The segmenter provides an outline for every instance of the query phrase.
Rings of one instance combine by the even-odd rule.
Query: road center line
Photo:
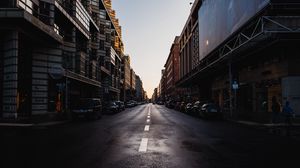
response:
[[[149,131],[150,127],[150,125],[146,125],[144,129],[144,131]]]
[[[145,122],[149,123],[150,121],[150,119],[146,119],[148,120]]]
[[[142,138],[142,140],[139,148],[139,152],[146,152],[147,151],[148,139],[149,138]]]
[[[147,116],[148,119],[150,119],[150,116]]]

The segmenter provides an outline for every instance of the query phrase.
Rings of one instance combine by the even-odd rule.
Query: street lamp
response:
[[[236,114],[237,108],[237,91],[239,87],[239,86],[236,80],[234,80],[232,86],[233,91],[234,89],[234,111]]]

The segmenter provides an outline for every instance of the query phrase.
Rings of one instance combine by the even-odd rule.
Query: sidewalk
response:
[[[28,127],[26,128],[33,127],[44,127],[57,125],[64,124],[70,122],[67,120],[63,120],[65,121],[52,121],[48,122],[34,123],[21,123],[5,122],[0,122],[0,127],[9,127],[13,128],[13,127],[17,128],[21,128],[21,127],[25,128]]]
[[[259,129],[267,132],[268,133],[277,135],[281,136],[289,136],[297,139],[300,140],[300,123],[298,122],[294,123],[289,127],[287,127],[287,125],[283,123],[274,124],[272,123],[259,123],[250,121],[246,121],[238,120],[240,121],[231,120],[229,121],[235,123],[252,128]],[[291,132],[287,135],[287,131]]]
[[[51,117],[37,117],[35,118],[27,118],[9,119],[0,119],[0,129],[1,127],[8,128],[22,128],[39,127],[44,127],[57,125],[62,124],[69,122],[71,121],[65,118]]]

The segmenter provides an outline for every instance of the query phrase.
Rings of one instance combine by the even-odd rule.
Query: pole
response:
[[[66,81],[65,88],[65,111],[67,114],[65,115],[68,115],[68,79],[66,75],[66,78],[65,83]]]
[[[234,89],[234,113],[237,114],[237,89]]]
[[[232,98],[232,62],[230,58],[229,63],[229,102],[230,114],[230,118],[232,119],[233,114],[233,110],[232,103],[233,105]]]

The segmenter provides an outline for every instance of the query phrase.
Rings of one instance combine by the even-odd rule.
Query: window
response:
[[[89,31],[89,23],[90,25],[89,15],[82,5],[81,4],[80,2],[76,1],[76,17],[85,28]]]
[[[100,28],[100,34],[104,35],[105,33],[105,25],[101,24],[100,25],[99,30]]]
[[[37,7],[38,6],[31,1],[33,0],[20,0],[18,1],[18,5],[21,9],[22,8],[26,11],[31,14],[37,15],[38,11],[37,13],[38,10],[36,9]]]
[[[73,68],[73,56],[72,52],[70,52],[64,51],[63,54],[63,67],[66,69],[72,70]]]
[[[106,19],[106,11],[104,10],[100,10],[100,19]]]
[[[105,49],[105,46],[103,45],[105,45],[103,40],[100,40],[100,48],[98,49],[103,50]]]
[[[97,6],[99,6],[99,0],[91,0],[91,4]]]
[[[111,37],[110,33],[106,33],[106,42],[111,42]]]
[[[56,24],[54,24],[54,31],[59,35],[60,35],[59,30],[60,32],[60,29],[58,25]]]
[[[50,24],[50,4],[46,2],[41,1],[40,4],[40,10],[39,17],[42,22],[48,25]]]

